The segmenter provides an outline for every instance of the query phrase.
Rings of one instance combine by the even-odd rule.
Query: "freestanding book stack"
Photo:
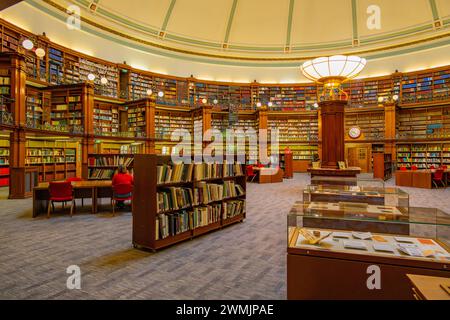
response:
[[[145,155],[135,155],[134,162],[135,179],[133,215],[133,246],[156,250],[180,242],[243,220],[245,216],[245,200],[246,180],[243,165],[235,163],[215,164],[199,163],[180,163],[174,164],[169,156]]]

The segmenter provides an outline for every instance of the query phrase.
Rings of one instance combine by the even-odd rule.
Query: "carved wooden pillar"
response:
[[[396,161],[396,146],[395,142],[396,138],[396,104],[392,102],[385,104],[385,143],[384,152],[392,154],[392,161]]]
[[[9,199],[22,199],[30,196],[30,188],[33,186],[26,186],[26,175],[25,173],[26,169],[25,165],[26,151],[26,134],[24,129],[15,129],[10,135],[10,176]]]
[[[25,100],[26,92],[26,68],[24,56],[16,53],[6,53],[1,58],[1,64],[8,67],[11,78],[11,98],[13,101],[11,104],[11,112],[13,116],[13,121],[14,129],[10,136],[10,179],[9,198],[14,199],[19,199],[27,197],[31,195],[30,189],[32,186],[26,183],[25,163],[26,155],[26,135],[25,131],[26,123],[26,104]]]
[[[88,179],[89,174],[88,170],[89,162],[89,154],[94,153],[94,86],[92,83],[88,83],[83,85],[82,92],[82,105],[84,117],[83,120],[84,136],[82,140],[81,147],[82,153],[81,170],[83,179]]]
[[[327,168],[339,168],[338,163],[340,161],[345,161],[344,127],[344,109],[347,102],[338,100],[334,101],[320,102],[321,116],[322,153],[322,167]]]
[[[146,128],[146,137],[145,148],[144,153],[149,154],[154,154],[155,152],[155,108],[156,106],[155,101],[152,97],[152,99],[148,98],[147,100],[146,98],[146,107],[145,105],[146,110],[145,114]]]

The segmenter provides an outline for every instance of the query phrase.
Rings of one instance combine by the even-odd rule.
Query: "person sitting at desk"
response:
[[[113,187],[120,184],[127,184],[134,185],[134,180],[133,175],[129,174],[127,168],[123,165],[119,165],[118,170],[118,171],[114,176],[112,180],[112,185]],[[124,208],[125,204],[124,205],[124,201],[117,201],[117,207],[120,208]],[[121,197],[125,198],[125,199],[131,196],[131,194],[125,194],[123,195],[118,195]]]

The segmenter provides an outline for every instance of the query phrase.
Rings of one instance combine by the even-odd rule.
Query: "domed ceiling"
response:
[[[325,55],[342,54],[355,54],[367,59],[368,63],[360,76],[367,77],[391,74],[397,69],[402,72],[418,70],[450,64],[450,0],[69,0],[26,0],[0,12],[0,17],[38,35],[45,32],[51,41],[84,53],[113,62],[125,62],[133,67],[158,73],[188,77],[192,75],[198,79],[237,82],[288,83],[309,81],[301,75],[299,67],[305,60]],[[66,22],[72,19],[71,12],[80,12],[80,29],[66,28]]]
[[[450,35],[450,0],[259,0],[74,0],[27,0],[29,4],[44,5],[52,10],[65,12],[69,5],[76,5],[81,8],[82,26],[94,28],[103,33],[108,33],[129,42],[133,42],[160,50],[166,50],[185,55],[194,55],[210,58],[263,61],[273,60],[280,61],[292,61],[320,55],[330,55],[336,53],[352,53],[365,54],[433,41]]]

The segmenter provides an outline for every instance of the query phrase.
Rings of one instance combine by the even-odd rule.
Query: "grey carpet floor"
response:
[[[244,222],[181,244],[168,248],[157,253],[151,253],[133,249],[131,243],[131,213],[125,212],[113,217],[107,212],[92,215],[87,212],[79,213],[72,218],[65,214],[55,214],[49,221],[43,217],[31,219],[31,200],[0,200],[0,299],[286,299],[286,216],[295,201],[301,200],[301,189],[310,182],[307,174],[296,174],[295,178],[280,184],[263,185],[249,184],[247,198],[247,218]],[[411,195],[411,205],[428,207],[433,206],[450,212],[450,190],[422,190],[405,188]],[[68,265],[77,265],[82,269],[81,290],[67,290],[66,285]],[[387,185],[394,185],[392,180]]]

